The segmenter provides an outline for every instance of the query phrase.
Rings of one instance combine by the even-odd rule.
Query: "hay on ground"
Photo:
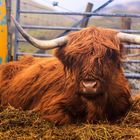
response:
[[[136,101],[138,102],[135,102],[132,108],[129,112],[126,117],[120,120],[113,124],[109,124],[108,122],[104,122],[96,124],[76,124],[61,126],[56,126],[50,123],[45,120],[42,120],[38,114],[32,111],[25,111],[14,109],[15,108],[9,106],[7,109],[3,109],[3,107],[0,107],[0,140],[11,140],[15,139],[24,140],[33,140],[31,139],[38,140],[42,139],[49,140],[129,140],[140,140],[140,100]]]

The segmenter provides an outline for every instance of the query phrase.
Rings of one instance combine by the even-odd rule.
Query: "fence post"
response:
[[[84,16],[82,20],[84,19],[85,20],[81,23],[80,27],[87,27],[90,16]],[[93,4],[92,3],[88,3],[86,8],[85,12],[91,12],[93,8]]]
[[[121,24],[121,28],[124,29],[131,29],[131,18],[126,17],[122,17],[121,22],[122,20]]]
[[[130,29],[131,29],[131,18],[126,17],[122,17],[121,20],[121,28],[123,29],[127,29],[125,30]],[[125,53],[127,54],[131,52],[130,49],[127,48]],[[128,43],[128,45],[129,45],[129,44]]]

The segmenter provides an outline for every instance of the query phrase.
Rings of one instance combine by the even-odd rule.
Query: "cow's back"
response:
[[[0,81],[1,81],[0,83],[4,82],[3,81],[12,79],[15,75],[24,69],[30,66],[31,65],[33,65],[36,61],[37,60],[33,57],[29,56],[27,57],[23,57],[21,60],[7,63],[7,64],[0,65]]]
[[[5,106],[6,105],[10,103],[13,106],[17,108],[29,109],[34,99],[36,100],[35,102],[37,103],[37,101],[41,96],[45,91],[47,86],[51,86],[48,83],[54,80],[55,82],[55,77],[60,76],[62,77],[63,73],[62,71],[63,69],[61,63],[55,58],[39,58],[29,57],[25,57],[19,61],[13,62],[8,63],[0,66],[0,103]],[[60,75],[58,74],[61,70],[62,73]]]

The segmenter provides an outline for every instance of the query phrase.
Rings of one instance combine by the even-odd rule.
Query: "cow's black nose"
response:
[[[97,84],[97,82],[95,81],[83,81],[82,83],[85,88],[96,88]]]

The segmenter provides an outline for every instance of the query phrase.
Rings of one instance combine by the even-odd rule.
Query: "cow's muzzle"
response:
[[[82,81],[81,84],[81,92],[82,94],[86,94],[95,95],[99,93],[100,85],[99,81],[95,80],[96,81]]]

